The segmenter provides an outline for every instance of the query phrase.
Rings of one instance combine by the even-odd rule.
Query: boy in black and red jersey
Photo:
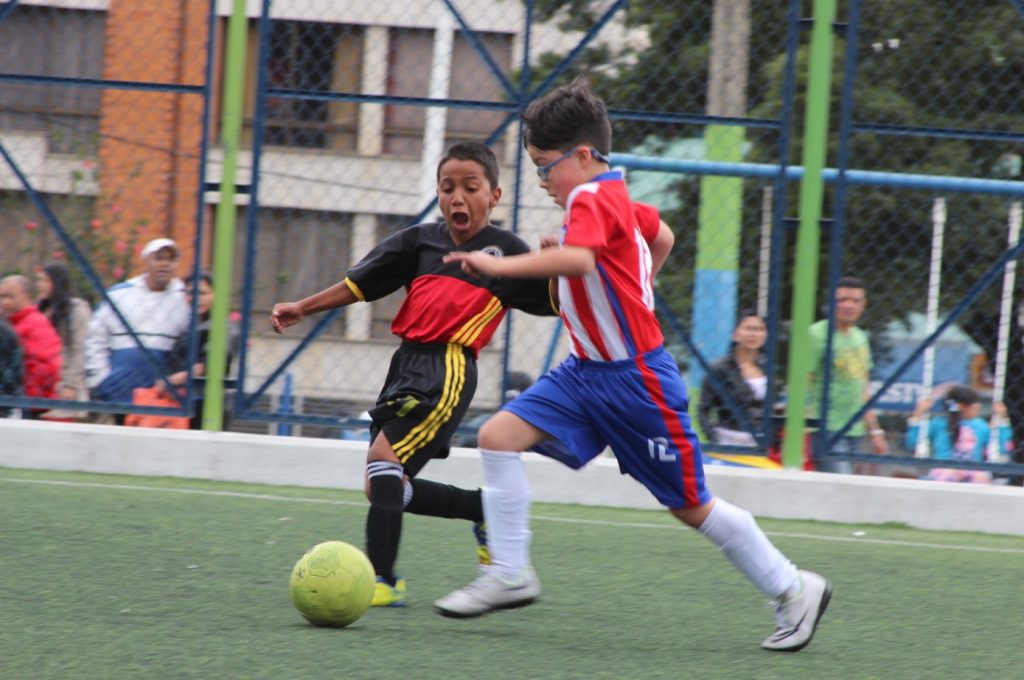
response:
[[[484,251],[499,257],[530,252],[527,244],[515,235],[491,225],[489,215],[500,199],[498,162],[492,151],[478,142],[450,146],[437,167],[437,192],[444,221],[414,225],[382,241],[347,273],[345,280],[302,300],[274,305],[270,323],[278,333],[312,314],[362,301],[374,301],[404,287],[407,296],[393,321],[392,332],[403,340],[392,358],[387,378],[371,414],[371,441],[367,458],[367,491],[370,502],[366,528],[366,549],[378,577],[372,606],[405,606],[406,584],[395,572],[403,512],[471,520],[480,539],[483,519],[481,490],[467,490],[415,477],[430,459],[448,456],[449,441],[469,407],[477,385],[476,358],[511,307],[538,315],[557,315],[547,279],[505,279],[470,276],[456,263],[444,264],[443,257],[453,250]],[[481,545],[482,558],[486,561],[485,544]]]

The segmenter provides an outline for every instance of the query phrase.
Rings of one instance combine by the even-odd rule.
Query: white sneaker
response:
[[[483,572],[467,586],[451,593],[435,602],[435,607],[441,615],[454,618],[467,618],[479,616],[492,611],[525,606],[535,601],[540,595],[541,586],[532,567],[526,567],[516,580],[506,580],[488,571]]]
[[[785,596],[775,603],[777,627],[773,634],[762,642],[761,646],[767,650],[793,652],[798,651],[809,644],[815,632],[817,624],[829,604],[832,592],[832,585],[821,576],[813,572],[800,570],[799,575],[802,586],[800,594],[792,596]]]

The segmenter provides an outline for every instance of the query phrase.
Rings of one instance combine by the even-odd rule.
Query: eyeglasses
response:
[[[543,182],[549,179],[551,170],[558,164],[575,153],[578,147],[574,147],[552,162],[536,169],[537,175]],[[589,149],[593,157],[602,162],[610,164],[609,158],[590,146]]]

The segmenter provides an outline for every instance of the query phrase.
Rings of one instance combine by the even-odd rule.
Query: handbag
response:
[[[189,429],[190,419],[186,416],[132,413],[127,415],[124,422],[125,426],[158,428],[165,429]],[[147,388],[134,388],[133,393],[133,404],[140,406],[154,406],[168,408],[180,408],[179,402],[172,396],[158,387],[149,387]]]

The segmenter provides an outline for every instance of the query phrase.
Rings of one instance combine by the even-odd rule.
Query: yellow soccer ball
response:
[[[330,627],[344,627],[358,620],[369,608],[375,589],[375,573],[370,561],[360,549],[348,543],[340,541],[327,541],[312,547],[300,558],[293,568],[290,580],[290,593],[293,604],[303,617],[315,625]]]

